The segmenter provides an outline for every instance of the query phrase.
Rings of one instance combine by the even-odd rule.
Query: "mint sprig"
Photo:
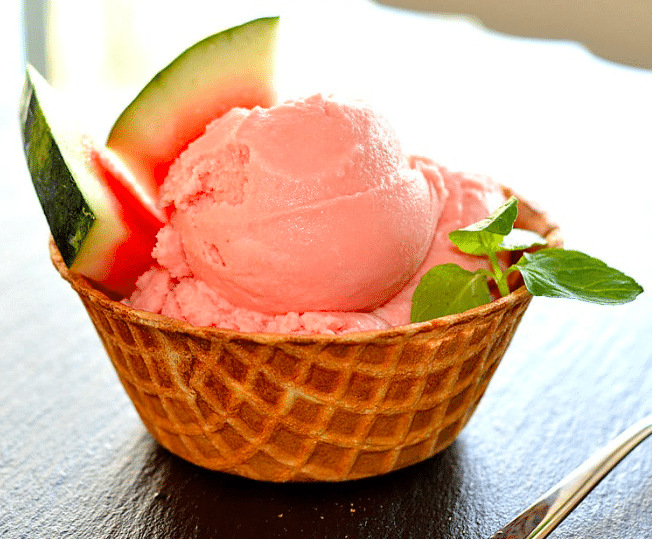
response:
[[[419,322],[464,311],[491,302],[491,296],[488,285],[489,278],[495,283],[502,296],[509,295],[508,276],[515,271],[519,271],[530,294],[537,296],[568,298],[599,304],[614,305],[633,301],[644,290],[635,280],[616,269],[610,267],[600,260],[578,251],[555,248],[543,248],[547,243],[545,239],[532,231],[514,228],[518,213],[518,200],[512,196],[491,215],[483,220],[450,233],[449,238],[460,250],[468,254],[489,256],[492,270],[479,269],[473,273],[454,264],[435,265],[420,280],[412,299],[411,323]],[[497,256],[498,252],[527,250],[533,247],[542,248],[534,252],[525,252],[518,262],[504,271],[501,267]]]

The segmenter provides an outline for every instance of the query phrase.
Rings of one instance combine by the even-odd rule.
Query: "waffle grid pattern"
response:
[[[271,481],[341,481],[383,474],[421,461],[446,448],[465,426],[484,393],[532,297],[523,286],[504,299],[460,315],[381,332],[347,335],[334,338],[247,334],[209,328],[197,328],[175,320],[133,310],[108,298],[83,278],[69,273],[51,238],[50,246],[52,263],[80,296],[110,357],[120,379],[149,432],[168,450],[200,466],[255,479]],[[535,231],[547,238],[549,246],[562,246],[561,232],[540,208],[520,198],[517,226]]]
[[[503,308],[455,326],[434,325],[419,331],[399,332],[367,339],[301,341],[276,339],[272,342],[250,339],[244,334],[210,331],[206,338],[141,323],[86,296],[81,296],[122,382],[147,428],[160,443],[177,455],[203,467],[257,479],[277,481],[346,480],[382,474],[423,460],[443,449],[454,440],[475,409],[505,351],[529,302],[529,294],[519,294]]]

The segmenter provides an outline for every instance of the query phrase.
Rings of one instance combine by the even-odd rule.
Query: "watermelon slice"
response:
[[[157,209],[153,200],[140,191],[138,184],[124,171],[120,162],[96,147],[91,139],[72,126],[74,115],[57,96],[54,90],[32,66],[28,65],[20,110],[20,118],[25,155],[35,189],[56,244],[65,262],[70,269],[89,278],[106,290],[122,296],[130,293],[138,276],[152,264],[151,252],[155,243],[156,234],[166,220],[164,213]]]
[[[156,198],[171,163],[189,143],[200,136],[208,123],[235,107],[252,108],[256,106],[269,107],[275,102],[274,75],[274,57],[279,17],[257,19],[208,37],[186,50],[152,79],[118,118],[111,130],[106,145],[126,164],[149,195]]]

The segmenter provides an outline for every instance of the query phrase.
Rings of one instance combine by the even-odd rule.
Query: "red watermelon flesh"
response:
[[[74,127],[73,114],[52,88],[32,66],[28,66],[20,111],[21,127],[25,154],[31,178],[54,240],[65,262],[70,269],[85,276],[105,289],[118,295],[127,295],[132,291],[137,277],[152,264],[151,254],[157,232],[166,220],[164,213],[156,208],[154,200],[141,192],[137,184],[108,151],[99,149],[80,129]]]
[[[187,49],[150,81],[117,119],[109,134],[107,145],[125,164],[150,196],[156,197],[172,162],[188,144],[200,136],[210,122],[235,107],[252,108],[256,106],[268,107],[275,103],[276,97],[274,86],[274,57],[279,17],[270,17],[255,20],[208,37]]]

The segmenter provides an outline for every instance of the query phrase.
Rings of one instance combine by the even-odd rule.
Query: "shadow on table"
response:
[[[130,452],[130,456],[108,481],[110,490],[105,499],[111,501],[97,517],[98,523],[114,537],[127,537],[127,522],[130,522],[130,537],[180,537],[191,538],[214,537],[300,537],[368,538],[441,536],[459,524],[451,520],[459,495],[459,440],[433,458],[405,469],[379,477],[341,483],[311,483],[283,484],[260,482],[202,469],[173,455],[144,433]]]

